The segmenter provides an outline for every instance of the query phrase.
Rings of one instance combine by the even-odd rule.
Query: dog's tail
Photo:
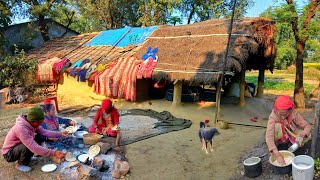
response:
[[[200,124],[200,128],[205,128],[206,127],[205,123],[201,121]]]

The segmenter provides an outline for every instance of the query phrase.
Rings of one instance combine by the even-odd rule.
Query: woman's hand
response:
[[[276,157],[277,159],[277,160],[281,166],[285,166],[285,164],[286,166],[285,161],[281,154],[280,154]]]
[[[56,150],[54,154],[54,155],[57,159],[61,159],[65,158],[65,153],[61,152],[63,151]]]
[[[54,141],[54,142],[58,141],[58,138],[48,138],[48,140]]]
[[[65,130],[61,132],[60,131],[60,135],[64,137],[68,136],[69,133],[67,133],[69,132]]]
[[[296,138],[296,142],[298,142],[300,146],[302,145],[303,137],[300,135]]]
[[[70,120],[70,125],[75,126],[76,126],[76,122],[72,120]]]

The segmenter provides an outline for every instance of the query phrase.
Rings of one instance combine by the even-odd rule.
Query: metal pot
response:
[[[269,161],[272,165],[273,171],[276,175],[277,174],[281,175],[288,174],[292,171],[292,161],[291,163],[286,165],[287,166],[279,166],[274,163],[276,160],[276,156],[275,158],[272,154],[269,158]],[[279,151],[283,158],[290,157],[294,158],[295,156],[292,152],[284,150],[283,151]]]
[[[252,157],[247,159],[243,162],[245,173],[246,176],[251,178],[254,177],[260,176],[262,173],[262,163],[260,158],[258,157]]]

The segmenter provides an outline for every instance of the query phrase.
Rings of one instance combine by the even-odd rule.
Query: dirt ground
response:
[[[128,179],[198,179],[232,179],[236,176],[242,176],[237,172],[241,171],[242,166],[239,162],[242,156],[256,144],[264,140],[265,128],[257,127],[243,126],[231,124],[230,129],[224,130],[218,128],[221,135],[214,137],[213,143],[214,151],[208,155],[201,151],[201,145],[198,136],[199,122],[209,119],[212,126],[215,109],[215,103],[186,103],[174,108],[169,101],[161,100],[154,100],[137,103],[133,103],[122,100],[114,100],[114,105],[119,109],[128,109],[133,108],[152,109],[158,111],[169,110],[174,116],[192,120],[193,124],[190,128],[183,130],[160,135],[155,137],[134,143],[126,146],[126,155],[131,167]],[[270,113],[274,96],[268,95],[266,99],[257,99],[259,98],[247,99],[247,106],[241,107],[236,105],[234,99],[228,99],[222,100],[222,115],[221,119],[231,122],[252,125],[266,126],[268,114]],[[56,179],[56,176],[52,174],[46,174],[40,171],[40,166],[35,166],[35,170],[30,173],[22,173],[14,169],[14,164],[5,162],[1,156],[0,161],[0,179],[40,179]],[[26,112],[28,108],[22,108],[12,105],[0,112],[0,143],[2,144],[6,134],[15,122],[15,116],[19,113]],[[304,117],[311,121],[313,117],[313,110],[307,110],[302,112]],[[99,104],[101,101],[97,99],[94,101],[81,104],[74,100],[73,105],[87,105]],[[69,105],[59,100],[60,107],[63,108]],[[253,122],[249,119],[256,116],[258,117],[258,122]]]

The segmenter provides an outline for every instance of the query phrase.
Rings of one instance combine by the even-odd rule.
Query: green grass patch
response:
[[[303,66],[306,68],[311,68],[312,67],[317,69],[320,70],[320,63],[303,63]]]
[[[279,90],[286,91],[293,90],[295,85],[294,82],[283,81],[284,77],[276,77],[278,78],[272,77],[266,77],[264,85],[264,89],[269,90]],[[257,75],[250,75],[246,76],[246,82],[250,82],[255,84],[256,86],[257,84]],[[310,94],[310,93],[314,87],[315,86],[307,83],[304,83],[305,92],[306,94]]]

